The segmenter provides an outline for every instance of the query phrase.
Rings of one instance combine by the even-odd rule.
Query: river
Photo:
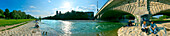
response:
[[[123,27],[123,23],[108,22],[96,20],[41,20],[41,22],[39,24],[41,32],[47,32],[47,36],[117,36],[117,31],[122,25]]]

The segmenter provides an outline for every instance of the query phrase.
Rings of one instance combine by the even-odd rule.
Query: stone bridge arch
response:
[[[150,10],[152,14],[155,14],[160,12],[161,11],[167,10],[170,9],[170,5],[158,2],[150,2]]]
[[[166,9],[168,10],[164,10],[154,14],[151,16],[160,15],[165,15],[170,16],[170,9]]]
[[[134,15],[139,15],[150,14],[148,13],[149,11],[147,10],[148,8],[146,6],[142,7],[137,7],[139,6],[135,5],[137,3],[130,3],[128,4],[123,5],[110,9],[111,10],[120,10],[125,11]],[[150,9],[149,7],[150,11],[150,12],[152,14],[160,13],[158,12],[166,10],[170,9],[170,5],[161,3],[159,2],[150,2]]]
[[[116,19],[114,20],[119,20],[125,18],[125,15],[128,15],[132,17],[135,16],[134,15],[125,11],[119,10],[109,10],[105,12],[101,14],[100,14],[98,18],[100,17],[101,21],[104,17],[106,21],[108,18],[110,20],[114,18]],[[130,18],[133,19],[135,18]],[[107,18],[106,19],[106,17],[107,17]],[[133,15],[133,16],[132,16],[132,15]]]
[[[124,0],[124,2],[120,2],[120,1],[123,1],[123,0],[120,0],[118,1],[118,0],[111,0],[109,2],[104,5],[104,7],[102,7],[102,9],[96,15],[95,17],[99,17],[100,18],[105,10],[106,11],[106,10],[122,10],[122,11],[125,11],[132,14],[135,15],[135,18],[140,19],[138,20],[139,23],[141,22],[141,16],[143,16],[143,15],[148,15],[148,19],[153,14],[159,13],[161,11],[170,9],[170,3],[169,2],[170,2],[170,0]],[[118,5],[115,4],[113,3],[117,3]],[[132,2],[129,2],[129,1],[132,1]],[[118,4],[117,2],[119,2]],[[109,5],[111,5],[110,7]],[[114,1],[117,1],[117,2]],[[124,2],[125,2],[125,3]],[[114,6],[113,5],[114,5]],[[104,11],[103,10],[104,10]]]

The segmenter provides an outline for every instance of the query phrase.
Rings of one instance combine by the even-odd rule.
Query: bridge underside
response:
[[[149,19],[149,17],[153,14],[159,13],[161,11],[170,9],[170,0],[111,0],[107,2],[98,12],[95,16],[96,19],[100,19],[102,17],[103,13],[109,10],[120,10],[125,11],[134,15],[137,20],[138,23],[142,23],[140,22],[144,20],[142,19]],[[145,16],[145,17],[142,16],[146,15]]]

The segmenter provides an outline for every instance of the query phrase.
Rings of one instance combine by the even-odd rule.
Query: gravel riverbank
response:
[[[38,28],[34,28],[35,23],[32,21],[26,24],[12,29],[3,31],[0,31],[0,36],[41,36],[41,33],[39,29]]]
[[[118,35],[119,36],[158,36],[156,35],[161,36],[168,36],[168,34],[166,34],[170,32],[167,32],[166,31],[165,27],[163,27],[163,26],[159,24],[158,26],[159,30],[157,33],[158,34],[151,34],[147,35],[145,32],[142,32],[141,27],[137,26],[127,27],[123,27],[119,28],[118,33],[117,31]]]

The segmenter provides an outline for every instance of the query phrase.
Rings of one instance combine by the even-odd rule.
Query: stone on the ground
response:
[[[162,36],[167,36],[166,30],[164,29],[162,29],[163,27],[162,28],[160,27],[161,28],[160,31],[156,34],[151,34],[147,35],[147,33],[143,32],[142,33],[141,27],[133,26],[131,27],[123,27],[119,28],[118,33],[117,31],[118,35],[119,36],[157,36],[155,35]]]
[[[37,28],[33,28],[35,24],[36,23],[30,22],[26,24],[12,29],[3,31],[0,31],[0,36],[41,36],[40,30]]]

